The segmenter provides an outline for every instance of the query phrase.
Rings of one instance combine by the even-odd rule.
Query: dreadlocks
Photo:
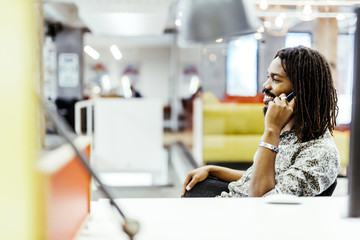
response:
[[[296,97],[296,103],[294,108],[295,122],[295,133],[299,140],[303,142],[318,138],[324,134],[327,129],[332,133],[336,124],[336,117],[338,112],[337,101],[337,96],[332,77],[330,67],[324,56],[317,51],[303,46],[299,46],[292,48],[286,48],[279,51],[274,58],[279,57],[283,68],[292,83],[294,93]]]

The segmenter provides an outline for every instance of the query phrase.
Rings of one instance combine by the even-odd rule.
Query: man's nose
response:
[[[263,84],[262,88],[263,86],[263,90],[264,89],[270,90],[269,77]]]

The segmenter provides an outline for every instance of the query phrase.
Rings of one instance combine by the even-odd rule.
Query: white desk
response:
[[[135,239],[139,240],[152,239],[156,240],[167,239],[179,239],[183,240],[194,239],[239,239],[294,240],[315,239],[319,240],[328,239],[360,239],[360,218],[356,219],[346,218],[347,206],[347,198],[341,197],[319,198],[301,198],[302,203],[297,205],[266,204],[263,198],[213,199],[132,199],[121,199],[117,200],[126,215],[139,221],[141,225],[141,229]],[[91,215],[88,224],[78,237],[79,240],[93,240],[128,239],[121,231],[118,214],[110,208],[106,200],[91,202]]]

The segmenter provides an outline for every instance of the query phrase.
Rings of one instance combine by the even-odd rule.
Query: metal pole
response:
[[[178,123],[178,105],[179,107],[178,98],[178,79],[177,75],[178,71],[178,54],[177,39],[178,35],[176,31],[176,29],[173,33],[173,41],[171,46],[170,63],[171,64],[170,69],[171,69],[170,76],[170,101],[171,110],[170,123],[170,127],[173,132],[178,131],[179,124]]]
[[[360,217],[360,173],[359,175],[360,167],[360,148],[357,146],[360,142],[360,80],[360,8],[357,8],[356,11],[358,21],[357,22],[355,37],[354,67],[353,91],[352,96],[352,116],[350,132],[350,150],[349,175],[349,217]]]

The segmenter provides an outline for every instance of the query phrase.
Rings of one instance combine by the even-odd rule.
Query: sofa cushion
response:
[[[253,157],[258,148],[258,145],[262,136],[263,135],[252,135],[245,134],[241,135],[207,135],[203,137],[203,159],[205,163],[208,162],[253,162]]]
[[[204,135],[213,135],[222,134],[226,135],[239,134],[239,135],[246,134],[263,134],[264,129],[264,125],[263,104],[245,104],[222,103],[218,104],[208,104],[204,105],[203,110],[204,123],[203,132]]]
[[[336,131],[333,131],[333,138],[336,145],[339,151],[341,162],[341,166],[346,167],[348,166],[349,158],[349,153],[350,139],[350,135],[349,131],[344,132],[338,131],[334,130]]]

